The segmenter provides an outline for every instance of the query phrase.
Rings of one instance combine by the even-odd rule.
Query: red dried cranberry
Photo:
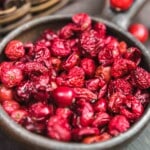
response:
[[[10,115],[13,113],[11,112],[15,112],[14,111],[19,109],[20,107],[19,103],[17,103],[17,102],[13,100],[8,100],[10,101],[4,101],[2,104],[4,110]]]
[[[63,63],[62,65],[63,69],[68,70],[70,70],[72,68],[76,65],[77,65],[77,64],[79,60],[79,55],[75,52],[73,52]]]
[[[107,100],[103,98],[101,98],[97,100],[93,105],[94,111],[97,112],[106,112],[107,110]]]
[[[125,116],[121,115],[117,115],[111,119],[109,123],[108,130],[109,128],[109,133],[114,136],[118,136],[117,135],[126,131],[129,129],[130,125],[129,121],[127,120]]]
[[[47,128],[48,132],[48,136],[53,139],[61,141],[70,141],[71,139],[71,129],[69,124],[66,119],[59,116],[52,116],[48,121]]]
[[[111,137],[111,135],[109,133],[105,132],[99,135],[91,136],[89,136],[84,138],[82,142],[86,144],[90,144],[98,142],[102,142],[110,139]]]
[[[22,71],[18,68],[14,66],[10,68],[5,70],[1,73],[1,80],[2,82],[5,86],[10,88],[15,86],[19,84],[20,84],[24,77],[23,78],[23,74]]]
[[[136,64],[132,61],[125,59],[121,58],[117,58],[117,60],[116,58],[112,66],[111,73],[113,77],[118,78],[123,76],[127,74],[136,68]]]
[[[13,62],[7,62],[5,61],[1,63],[0,66],[0,78],[2,73],[3,72],[6,70],[8,70],[13,66]]]
[[[17,109],[19,110],[14,110],[11,114],[11,118],[16,122],[22,125],[22,123],[23,125],[26,120],[28,115],[28,112],[23,109]]]
[[[130,33],[136,38],[140,41],[144,43],[145,42],[148,40],[149,32],[146,26],[142,24],[137,23],[133,23],[135,24],[130,25],[128,30],[129,30]]]
[[[75,141],[81,140],[84,138],[82,137],[93,135],[99,135],[99,129],[98,128],[90,127],[85,127],[83,128],[78,128],[72,129],[72,136]]]
[[[127,52],[127,46],[126,42],[122,41],[121,41],[118,46],[119,52],[122,56],[123,55]]]
[[[80,41],[81,49],[82,47],[84,51],[89,54],[93,57],[97,55],[99,51],[104,45],[104,39],[99,37],[100,36],[99,33],[94,30],[88,30],[90,31],[86,31],[81,34]]]
[[[150,87],[150,73],[144,69],[140,67],[137,67],[132,73],[132,78],[134,79],[136,86],[137,86],[141,89],[146,89]]]
[[[89,101],[92,101],[97,99],[97,95],[89,90],[85,88],[74,88],[75,96],[77,98],[83,98]]]
[[[80,64],[84,71],[87,76],[92,76],[95,72],[96,66],[94,60],[89,58],[84,58],[81,60],[81,64]]]
[[[10,88],[5,87],[2,83],[0,86],[0,102],[7,101],[8,99],[8,101],[13,99],[13,90]]]
[[[45,31],[41,34],[41,38],[42,38],[46,40],[50,41],[58,37],[57,34],[55,34],[51,29],[48,29],[44,30]]]
[[[63,57],[68,56],[71,52],[71,48],[70,47],[65,40],[57,38],[58,39],[55,39],[52,41],[51,52],[53,55],[59,57],[57,56]]]
[[[124,55],[125,58],[130,60],[136,63],[137,66],[141,61],[141,57],[142,53],[141,52],[138,48],[132,47],[130,47],[130,49],[129,47]]]
[[[117,10],[119,10],[124,11],[129,9],[133,3],[133,0],[121,0],[123,1],[117,0],[110,0],[110,3],[111,7]]]
[[[100,37],[104,38],[106,35],[106,27],[103,23],[99,22],[97,22],[96,24],[95,22],[94,28],[93,26],[94,30],[96,30],[98,32],[99,36]]]
[[[131,84],[127,81],[123,79],[119,79],[121,78],[114,80],[109,83],[108,92],[108,96],[112,95],[114,93],[119,92],[124,94],[125,95],[131,94],[133,90]]]
[[[109,114],[105,112],[100,112],[98,113],[94,116],[94,118],[92,124],[93,127],[100,127],[104,126],[108,124],[111,118]]]
[[[76,14],[72,17],[72,21],[77,25],[79,26],[82,31],[86,29],[91,28],[91,25],[92,21],[90,17],[85,13],[79,13],[77,14]]]
[[[13,41],[10,41],[7,45],[5,49],[5,53],[8,58],[12,60],[16,60],[24,56],[25,54],[25,50],[23,46],[23,43],[21,41],[15,40],[11,40]]]
[[[39,102],[38,103],[32,104],[29,109],[29,112],[33,120],[38,121],[42,121],[46,119],[52,114],[53,114],[53,106],[51,106],[51,107],[43,103]]]
[[[52,96],[56,104],[60,107],[66,107],[70,106],[73,102],[75,98],[75,94],[72,88],[63,86],[59,87],[58,87],[52,92]]]

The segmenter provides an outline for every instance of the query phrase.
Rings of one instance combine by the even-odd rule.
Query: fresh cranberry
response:
[[[4,101],[2,104],[3,107],[6,112],[10,115],[13,113],[11,112],[15,112],[14,111],[19,109],[20,107],[19,103],[17,103],[17,102],[13,100],[8,100],[10,101]]]
[[[10,88],[5,87],[2,83],[0,86],[0,102],[12,100],[13,98],[13,90]]]
[[[131,24],[128,29],[129,32],[136,38],[143,43],[147,41],[148,40],[149,32],[146,26],[142,24],[136,23],[132,24]]]
[[[11,41],[7,44],[7,45],[5,49],[5,53],[8,58],[12,60],[16,60],[24,56],[25,54],[25,50],[23,46],[23,43],[21,41],[17,40],[13,40]]]
[[[72,88],[63,86],[57,88],[52,92],[52,96],[56,104],[61,107],[66,107],[70,106],[73,102],[75,98],[75,94]]]
[[[126,118],[125,116],[121,115],[117,115],[111,119],[109,123],[108,130],[109,128],[109,133],[114,136],[118,136],[117,135],[124,132],[128,130],[130,126],[129,122]]]
[[[123,1],[117,0],[110,0],[110,3],[111,7],[117,10],[119,10],[124,11],[129,9],[133,3],[135,1],[131,0],[121,0]]]

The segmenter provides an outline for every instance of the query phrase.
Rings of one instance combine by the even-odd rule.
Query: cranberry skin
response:
[[[89,58],[84,58],[81,60],[81,64],[80,64],[84,71],[87,76],[92,76],[95,72],[96,66],[94,60],[93,60]]]
[[[11,112],[15,112],[14,111],[19,109],[20,107],[19,103],[17,103],[17,102],[13,100],[8,100],[10,101],[4,101],[2,104],[3,109],[10,115],[13,113]]]
[[[103,98],[101,98],[97,100],[93,105],[94,111],[97,112],[106,112],[107,108],[107,100]]]
[[[92,144],[93,143],[105,141],[110,139],[111,137],[111,135],[109,133],[105,132],[99,135],[90,136],[86,137],[82,140],[83,143],[88,144]]]
[[[75,94],[73,89],[69,87],[61,86],[62,87],[57,87],[52,93],[52,97],[53,97],[56,104],[60,107],[69,107],[73,102],[75,98]]]
[[[136,23],[131,25],[130,25],[128,29],[129,32],[136,38],[143,43],[147,41],[148,40],[149,32],[146,26],[142,24]]]
[[[5,49],[5,53],[7,57],[11,60],[16,60],[23,57],[25,54],[25,50],[23,46],[23,43],[17,40],[14,40],[10,41],[7,45]]]
[[[1,76],[1,80],[2,82],[5,86],[10,88],[15,86],[19,84],[20,84],[24,77],[22,72],[21,69],[18,68],[13,66],[14,67],[9,68],[11,69],[7,69],[3,72],[2,72]]]
[[[114,136],[120,135],[119,134],[124,132],[128,130],[130,126],[130,124],[126,117],[122,115],[117,115],[111,119],[108,126],[109,133]]]
[[[72,18],[72,21],[77,25],[80,27],[81,31],[85,30],[91,27],[92,20],[91,19],[86,13],[77,13],[79,14],[75,14]]]
[[[131,74],[131,75],[135,82],[136,86],[138,86],[138,88],[142,89],[146,89],[150,87],[150,73],[144,69],[140,67],[137,67]]]
[[[84,139],[83,138],[83,137],[95,135],[99,135],[99,129],[94,127],[85,127],[81,128],[78,128],[72,129],[72,138],[76,141]]]
[[[47,127],[47,133],[50,138],[61,141],[70,141],[71,139],[71,129],[69,124],[67,120],[66,119],[56,115],[54,116],[53,116],[48,120]]]
[[[59,38],[55,39],[52,41],[51,51],[52,55],[57,56],[63,57],[68,56],[71,52],[71,48],[70,47],[65,40],[61,39],[57,39]]]
[[[133,0],[121,0],[123,1],[117,0],[110,0],[110,3],[111,7],[117,10],[119,10],[124,11],[129,9],[133,3]]]
[[[39,103],[32,104],[29,109],[29,112],[33,120],[38,121],[42,121],[46,119],[52,114],[53,114],[53,106],[49,107],[49,106],[41,102],[37,102]]]
[[[19,109],[14,111],[11,113],[11,118],[16,122],[22,125],[23,125],[26,120],[28,116],[28,112],[23,109]]]
[[[12,100],[13,98],[13,92],[11,88],[9,88],[5,87],[2,83],[0,86],[0,102]]]

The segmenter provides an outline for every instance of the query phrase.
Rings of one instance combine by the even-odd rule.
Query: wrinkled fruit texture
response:
[[[33,43],[22,43],[21,41],[13,40],[9,42],[5,49],[7,59],[0,64],[0,102],[5,110],[13,120],[28,130],[35,133],[57,140],[65,142],[80,142],[88,144],[105,141],[125,132],[137,121],[138,121],[144,112],[150,99],[149,88],[150,90],[150,73],[140,66],[142,53],[137,47],[129,47],[125,41],[121,41],[107,32],[107,27],[102,22],[92,22],[91,17],[84,13],[73,15],[71,22],[60,29],[59,31],[55,32],[50,29],[45,30],[38,39]],[[124,5],[124,10],[132,1],[128,5]]]

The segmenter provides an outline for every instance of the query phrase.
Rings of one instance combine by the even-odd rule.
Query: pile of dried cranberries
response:
[[[5,54],[7,58],[0,65],[0,78],[1,82],[0,89],[0,101],[5,111],[18,123],[28,130],[56,140],[89,143],[100,142],[109,139],[126,131],[141,117],[150,99],[149,91],[150,85],[150,73],[139,66],[142,54],[138,48],[134,47],[128,47],[127,43],[119,40],[115,37],[109,34],[105,25],[99,22],[93,23],[87,14],[81,13],[73,16],[71,22],[63,27],[56,33],[50,29],[45,30],[35,43],[23,43],[17,40],[13,40],[8,43],[5,49]]]

